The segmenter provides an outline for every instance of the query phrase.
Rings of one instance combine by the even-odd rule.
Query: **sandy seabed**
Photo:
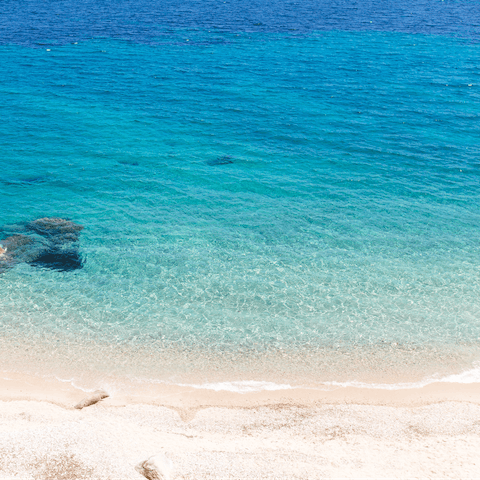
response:
[[[86,394],[70,386],[16,375],[4,378],[0,383],[0,479],[43,480],[143,480],[134,467],[151,456],[163,450],[174,463],[173,479],[331,479],[430,478],[480,479],[480,385],[434,384],[420,389],[385,391],[366,389],[343,388],[327,391],[297,389],[244,394],[162,386],[150,394],[124,395],[117,393],[95,405],[78,411],[72,406]]]

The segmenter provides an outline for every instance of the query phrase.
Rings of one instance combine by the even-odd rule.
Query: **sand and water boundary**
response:
[[[165,452],[175,465],[172,479],[309,479],[336,478],[480,478],[480,384],[433,383],[421,388],[395,390],[345,387],[328,388],[324,390],[300,388],[242,393],[169,385],[150,385],[136,392],[112,392],[111,396],[92,406],[78,411],[72,407],[88,393],[67,383],[20,374],[3,373],[0,385],[0,479],[82,479],[139,480],[143,478],[134,467],[159,451]]]

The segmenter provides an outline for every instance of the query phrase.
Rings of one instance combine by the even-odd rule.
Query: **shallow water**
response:
[[[185,4],[186,13],[176,20],[172,2],[148,15],[144,4],[135,9],[126,1],[102,11],[90,3],[58,2],[48,11],[32,0],[24,10],[32,28],[21,31],[15,26],[22,15],[12,1],[1,7],[9,20],[0,22],[2,81],[0,85],[0,188],[4,208],[0,212],[1,239],[25,231],[24,224],[41,217],[63,217],[85,226],[75,247],[75,268],[51,268],[52,261],[18,262],[1,274],[0,357],[3,367],[95,383],[111,376],[178,383],[243,380],[314,383],[341,381],[414,380],[469,370],[480,357],[480,188],[478,28],[479,3],[457,2],[415,3],[410,16],[400,4],[357,6],[372,25],[348,14],[347,4],[335,5],[341,16],[320,15],[332,6],[309,6],[311,15],[292,7],[283,13],[270,5],[267,20],[258,4]],[[430,24],[420,21],[429,7]]]

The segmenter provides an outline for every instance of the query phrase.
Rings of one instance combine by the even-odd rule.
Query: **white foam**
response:
[[[437,383],[454,383],[465,384],[480,383],[480,362],[476,362],[474,368],[457,374],[448,375],[443,378],[437,375],[415,382],[385,383],[370,383],[354,380],[341,382],[337,381],[326,381],[313,385],[306,386],[302,385],[281,384],[267,381],[228,381],[197,384],[171,382],[157,379],[142,379],[136,378],[131,380],[136,383],[150,383],[170,385],[175,385],[197,389],[203,389],[215,391],[226,391],[238,393],[247,393],[265,391],[290,390],[295,388],[329,390],[333,388],[351,387],[360,388],[392,390],[411,389],[422,388],[430,384]],[[79,384],[78,379],[72,378],[64,378],[54,375],[46,375],[45,378],[50,378],[52,377],[61,382],[68,383],[77,389],[86,393],[90,393],[100,388],[106,390],[111,396],[122,391],[122,386],[114,384],[111,382],[97,381],[94,386],[89,385],[89,387]],[[4,376],[3,380],[11,380],[11,378]]]
[[[390,383],[367,383],[354,380],[345,382],[331,381],[322,382],[317,388],[322,390],[322,387],[351,387],[360,388],[392,390],[421,388],[434,383],[461,383],[465,384],[476,383],[480,383],[480,364],[474,368],[463,372],[442,377],[435,376],[416,382]],[[174,383],[179,386],[217,391],[226,391],[238,393],[247,393],[263,391],[269,391],[288,390],[296,388],[304,388],[315,389],[315,387],[309,386],[308,387],[299,385],[295,386],[288,384],[278,384],[273,382],[249,380],[251,381],[229,381],[198,384]],[[72,379],[61,379],[57,377],[58,380],[69,383],[73,386],[85,392],[91,392],[97,389],[98,387],[92,389],[83,387]],[[109,383],[108,390],[110,394],[118,389]],[[169,384],[168,382],[150,379],[146,382]],[[107,386],[102,386],[105,390]]]
[[[295,388],[288,384],[277,384],[272,382],[262,381],[234,381],[230,382],[207,383],[203,384],[177,384],[186,387],[190,387],[198,389],[205,389],[217,391],[227,391],[239,393],[247,393],[268,390],[266,391],[285,390]]]
[[[64,379],[59,377],[55,375],[53,375],[54,378],[59,381],[63,383],[68,383],[75,388],[82,391],[86,393],[90,393],[94,392],[97,388],[86,388],[79,385],[78,384],[74,378],[68,379]],[[44,378],[49,378],[48,374],[47,376],[44,376]]]
[[[480,383],[480,364],[473,369],[462,372],[458,374],[454,374],[443,377],[433,376],[417,382],[412,382],[394,383],[390,384],[386,383],[370,383],[355,381],[338,382],[336,381],[324,382],[316,388],[322,389],[322,386],[331,387],[348,387],[392,390],[421,388],[434,383],[461,383],[465,384],[476,383]],[[246,393],[262,391],[287,390],[297,388],[303,388],[316,389],[313,387],[297,386],[293,386],[289,384],[277,384],[272,382],[262,381],[233,381],[231,382],[225,382],[198,384],[176,384],[180,386],[218,391],[227,391],[239,393]]]
[[[323,383],[327,386],[348,387],[379,389],[385,389],[389,390],[421,388],[433,383],[461,383],[465,384],[476,383],[480,383],[480,365],[470,370],[458,374],[454,374],[444,377],[439,378],[434,376],[418,382],[387,384],[368,383],[355,381],[339,382],[333,381]]]
[[[480,383],[480,366],[476,366],[476,368],[457,374],[452,375],[445,377],[438,381],[444,382],[457,383]]]
[[[87,388],[79,384],[78,381],[73,378],[69,379],[64,379],[57,376],[54,376],[55,379],[59,381],[64,383],[68,383],[75,388],[83,392],[88,393],[92,393],[98,390],[102,390],[107,391],[110,397],[114,396],[119,390],[120,388],[110,382],[96,382],[94,387]]]

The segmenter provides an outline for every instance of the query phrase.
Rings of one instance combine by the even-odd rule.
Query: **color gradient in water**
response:
[[[150,18],[145,4],[121,3],[102,12],[101,4],[58,2],[47,11],[31,0],[22,14],[12,1],[2,5],[10,21],[1,22],[0,146],[1,240],[18,233],[46,243],[25,225],[38,218],[61,216],[85,227],[74,244],[76,268],[50,268],[52,263],[20,261],[0,274],[0,357],[4,368],[67,377],[96,379],[111,375],[155,381],[268,380],[312,382],[412,378],[460,372],[479,359],[480,321],[480,121],[480,70],[478,66],[478,2],[434,2],[429,26],[417,21],[425,12],[426,4],[414,4],[409,17],[407,4],[364,5],[350,18],[347,4],[336,5],[343,16],[335,17],[333,6],[290,7],[283,16],[270,5],[265,13],[257,4],[186,3],[177,22],[174,4],[156,5]],[[32,28],[18,31],[19,19],[27,18]],[[318,9],[305,20],[307,7]],[[446,22],[446,11],[458,23]]]

